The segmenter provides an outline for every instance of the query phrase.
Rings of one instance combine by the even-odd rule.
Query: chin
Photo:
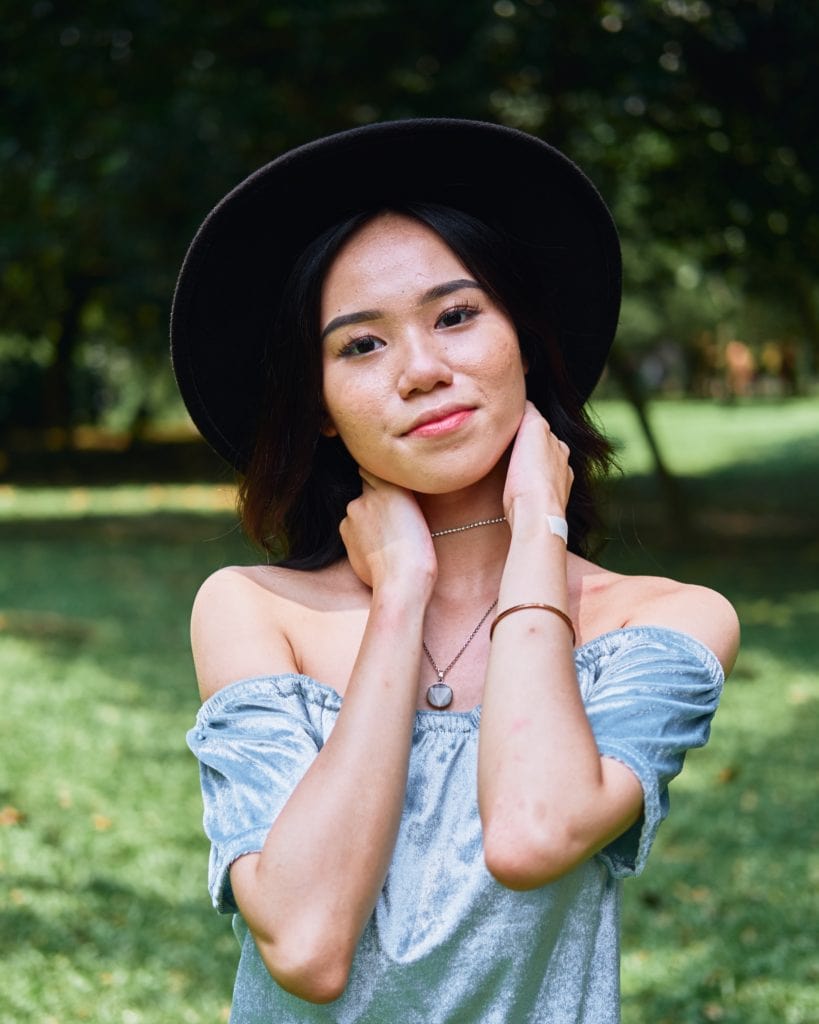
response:
[[[456,466],[449,467],[444,471],[425,474],[413,474],[413,482],[404,482],[399,484],[418,494],[427,495],[441,495],[464,491],[495,479],[501,492],[504,485],[508,460],[508,448],[499,457],[482,465],[463,457],[459,458]]]
[[[420,495],[441,495],[466,490],[496,476],[501,492],[504,486],[509,457],[519,421],[509,427],[505,423],[502,429],[483,428],[483,438],[451,443],[424,454],[401,452],[397,458],[359,459],[353,456],[360,466],[375,476],[387,482]],[[486,443],[489,437],[495,442]],[[497,443],[500,438],[503,446]]]

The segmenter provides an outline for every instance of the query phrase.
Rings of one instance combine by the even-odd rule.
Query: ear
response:
[[[330,438],[338,436],[338,432],[331,418],[325,410],[322,416],[322,421],[320,431],[323,436]]]

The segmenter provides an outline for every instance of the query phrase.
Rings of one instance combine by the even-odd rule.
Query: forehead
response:
[[[453,276],[465,276],[463,264],[440,236],[428,226],[411,217],[396,212],[381,212],[366,222],[347,240],[333,260],[325,277],[322,293],[323,303],[334,304],[348,292],[354,300],[357,292],[363,300],[363,292],[387,292],[399,288],[403,291],[424,290]]]

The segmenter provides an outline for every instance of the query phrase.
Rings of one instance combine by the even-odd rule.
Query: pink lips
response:
[[[405,436],[420,437],[436,437],[453,431],[460,427],[472,414],[474,410],[469,408],[461,408],[450,412],[446,412],[437,418],[429,419],[408,431]]]

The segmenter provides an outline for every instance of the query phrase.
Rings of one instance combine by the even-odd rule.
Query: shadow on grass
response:
[[[814,531],[812,519],[819,504],[819,429],[816,438],[766,448],[764,453],[749,451],[746,458],[707,473],[678,477],[683,497],[687,502],[695,534],[731,537],[771,534],[771,541],[784,531],[800,533]],[[661,531],[669,519],[660,500],[660,490],[656,477],[649,475],[633,475],[613,480],[609,489],[614,508],[626,520]]]
[[[734,1024],[767,1024],[774,1020],[809,1022],[819,1017],[818,970],[813,939],[817,911],[815,887],[810,886],[809,853],[819,844],[819,820],[813,787],[817,709],[815,667],[819,658],[819,543],[814,514],[819,505],[819,442],[799,446],[783,446],[760,461],[750,452],[748,460],[681,483],[695,518],[691,535],[680,539],[667,528],[654,480],[644,477],[625,478],[611,487],[615,527],[601,560],[616,571],[665,575],[715,588],[736,604],[743,627],[743,645],[735,671],[729,680],[708,749],[689,756],[690,771],[672,792],[672,811],[644,877],[627,885],[624,944],[628,968],[624,1021],[628,1024],[699,1024],[705,1019]]]
[[[711,586],[739,603],[775,606],[802,592],[816,591],[819,565],[819,536],[816,529],[816,510],[819,506],[819,436],[813,444],[779,447],[761,459],[749,452],[748,461],[679,481],[691,513],[691,532],[685,536],[677,535],[668,525],[655,480],[648,476],[634,476],[613,481],[608,488],[608,542],[601,553],[601,563],[614,570],[630,573],[654,573]],[[772,612],[771,623],[778,627],[788,617],[781,612]]]
[[[141,516],[89,516],[76,518],[0,521],[0,634],[36,645],[40,656],[53,666],[57,679],[72,663],[85,659],[118,682],[118,689],[106,699],[134,704],[140,700],[196,708],[196,693],[188,637],[191,603],[198,587],[208,574],[224,565],[255,560],[254,554],[237,530],[231,516],[158,513]]]
[[[105,875],[92,876],[87,882],[71,889],[71,904],[65,899],[65,883],[45,881],[42,877],[18,875],[10,879],[13,888],[38,894],[45,912],[38,912],[29,906],[7,908],[0,912],[0,947],[10,951],[25,944],[48,956],[60,955],[79,960],[92,959],[98,961],[98,969],[140,967],[162,955],[162,970],[176,969],[201,979],[203,953],[202,934],[212,934],[213,913],[206,900],[191,902],[168,902],[147,889],[128,886]],[[221,955],[234,961],[238,959],[238,946],[229,930],[221,929],[222,935],[217,941]],[[214,981],[223,995],[232,974],[232,967],[218,968],[217,957],[210,955],[205,958],[211,963],[217,976]],[[82,916],[75,912],[75,900],[80,901],[84,909]]]
[[[66,898],[59,885],[44,885],[39,878],[13,879],[37,900],[38,911],[29,906],[0,912],[0,949],[4,949],[6,961],[15,963],[16,982],[27,982],[26,987],[9,986],[4,998],[9,1021],[78,1020],[218,1020],[217,1009],[229,1003],[239,950],[226,921],[218,928],[206,900],[167,902],[143,887],[128,887],[100,874]],[[57,1017],[44,1015],[46,1005],[58,1011]],[[64,995],[54,988],[55,981],[66,985]],[[46,971],[48,977],[36,977]]]
[[[728,686],[708,751],[691,757],[690,774],[672,792],[672,809],[644,877],[626,886],[624,944],[630,970],[624,1021],[645,1024],[688,1024],[712,1019],[732,1024],[767,1024],[775,1020],[812,1021],[819,1007],[816,985],[819,975],[813,937],[817,910],[815,892],[809,884],[809,853],[819,841],[819,822],[811,780],[814,762],[816,703],[776,707],[776,684],[758,679]],[[754,721],[743,706],[752,700],[758,704]],[[770,723],[766,730],[759,729],[760,719]]]

